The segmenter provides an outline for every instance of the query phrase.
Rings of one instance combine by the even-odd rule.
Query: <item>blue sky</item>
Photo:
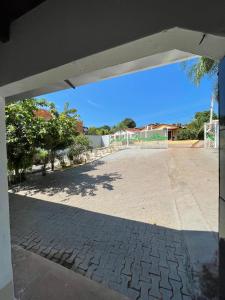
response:
[[[194,86],[181,67],[179,63],[174,64],[135,73],[101,81],[94,83],[78,87],[74,90],[70,89],[49,94],[40,97],[56,103],[57,109],[62,110],[65,102],[69,102],[71,107],[76,108],[85,126],[99,126],[107,124],[111,126],[116,124],[127,117],[133,118],[136,122],[138,126],[156,122],[163,123],[185,123],[191,120],[195,112],[209,109],[213,80],[206,77],[202,82],[199,87]]]

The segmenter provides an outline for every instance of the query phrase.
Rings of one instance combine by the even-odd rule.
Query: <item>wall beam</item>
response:
[[[8,186],[7,177],[7,165],[6,142],[6,138],[5,115],[5,99],[0,97],[0,300],[10,300],[14,299],[13,285],[13,281],[11,255],[10,227],[9,214]]]

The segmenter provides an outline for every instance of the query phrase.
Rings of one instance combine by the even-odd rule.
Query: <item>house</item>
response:
[[[40,118],[42,118],[46,121],[48,121],[52,119],[52,114],[47,110],[43,109],[39,109],[33,112],[35,117]]]
[[[35,117],[39,118],[43,118],[45,121],[49,121],[51,120],[53,116],[52,116],[51,112],[45,109],[39,109],[33,112]],[[85,127],[83,125],[83,121],[79,120],[78,119],[76,126],[76,131],[80,134],[86,133],[85,132]]]
[[[141,132],[141,129],[137,128],[125,128],[127,129],[120,130],[114,133],[114,136],[117,137],[126,137],[130,138],[134,135],[139,132]]]
[[[154,124],[150,124],[144,127],[145,128],[141,130],[143,131],[154,130],[160,130],[167,129],[168,131],[168,140],[175,140],[177,139],[177,135],[180,129],[181,128],[182,128],[181,124],[164,124],[156,123]]]
[[[136,134],[137,133],[142,133],[147,131],[158,130],[163,130],[167,129],[168,131],[168,140],[175,140],[177,139],[177,135],[179,131],[180,127],[181,128],[183,127],[179,124],[164,124],[156,123],[154,124],[150,124],[140,128],[129,128],[118,131],[114,134],[115,136],[126,137],[130,138]]]
[[[78,133],[83,134],[84,133],[84,129],[83,122],[79,120],[78,120],[76,125],[76,129]]]

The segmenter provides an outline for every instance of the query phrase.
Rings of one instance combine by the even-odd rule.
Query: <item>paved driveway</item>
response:
[[[51,174],[46,177],[36,177],[20,187],[20,191],[10,195],[10,203],[12,242],[37,253],[118,291],[134,299],[191,299],[194,292],[191,270],[197,270],[202,264],[212,262],[217,248],[217,197],[218,193],[217,178],[217,154],[203,149],[176,149],[162,150],[132,149],[118,152],[88,165]]]

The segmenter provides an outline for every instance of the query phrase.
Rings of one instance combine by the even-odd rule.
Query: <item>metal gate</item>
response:
[[[148,130],[138,131],[138,132],[126,130],[117,132],[114,134],[110,136],[110,145],[115,147],[122,148],[135,147],[142,148],[163,149],[168,148],[168,132],[167,128],[162,130]]]
[[[219,124],[217,120],[216,120],[211,123],[205,123],[204,126],[204,147],[207,148],[218,148],[219,144]]]

